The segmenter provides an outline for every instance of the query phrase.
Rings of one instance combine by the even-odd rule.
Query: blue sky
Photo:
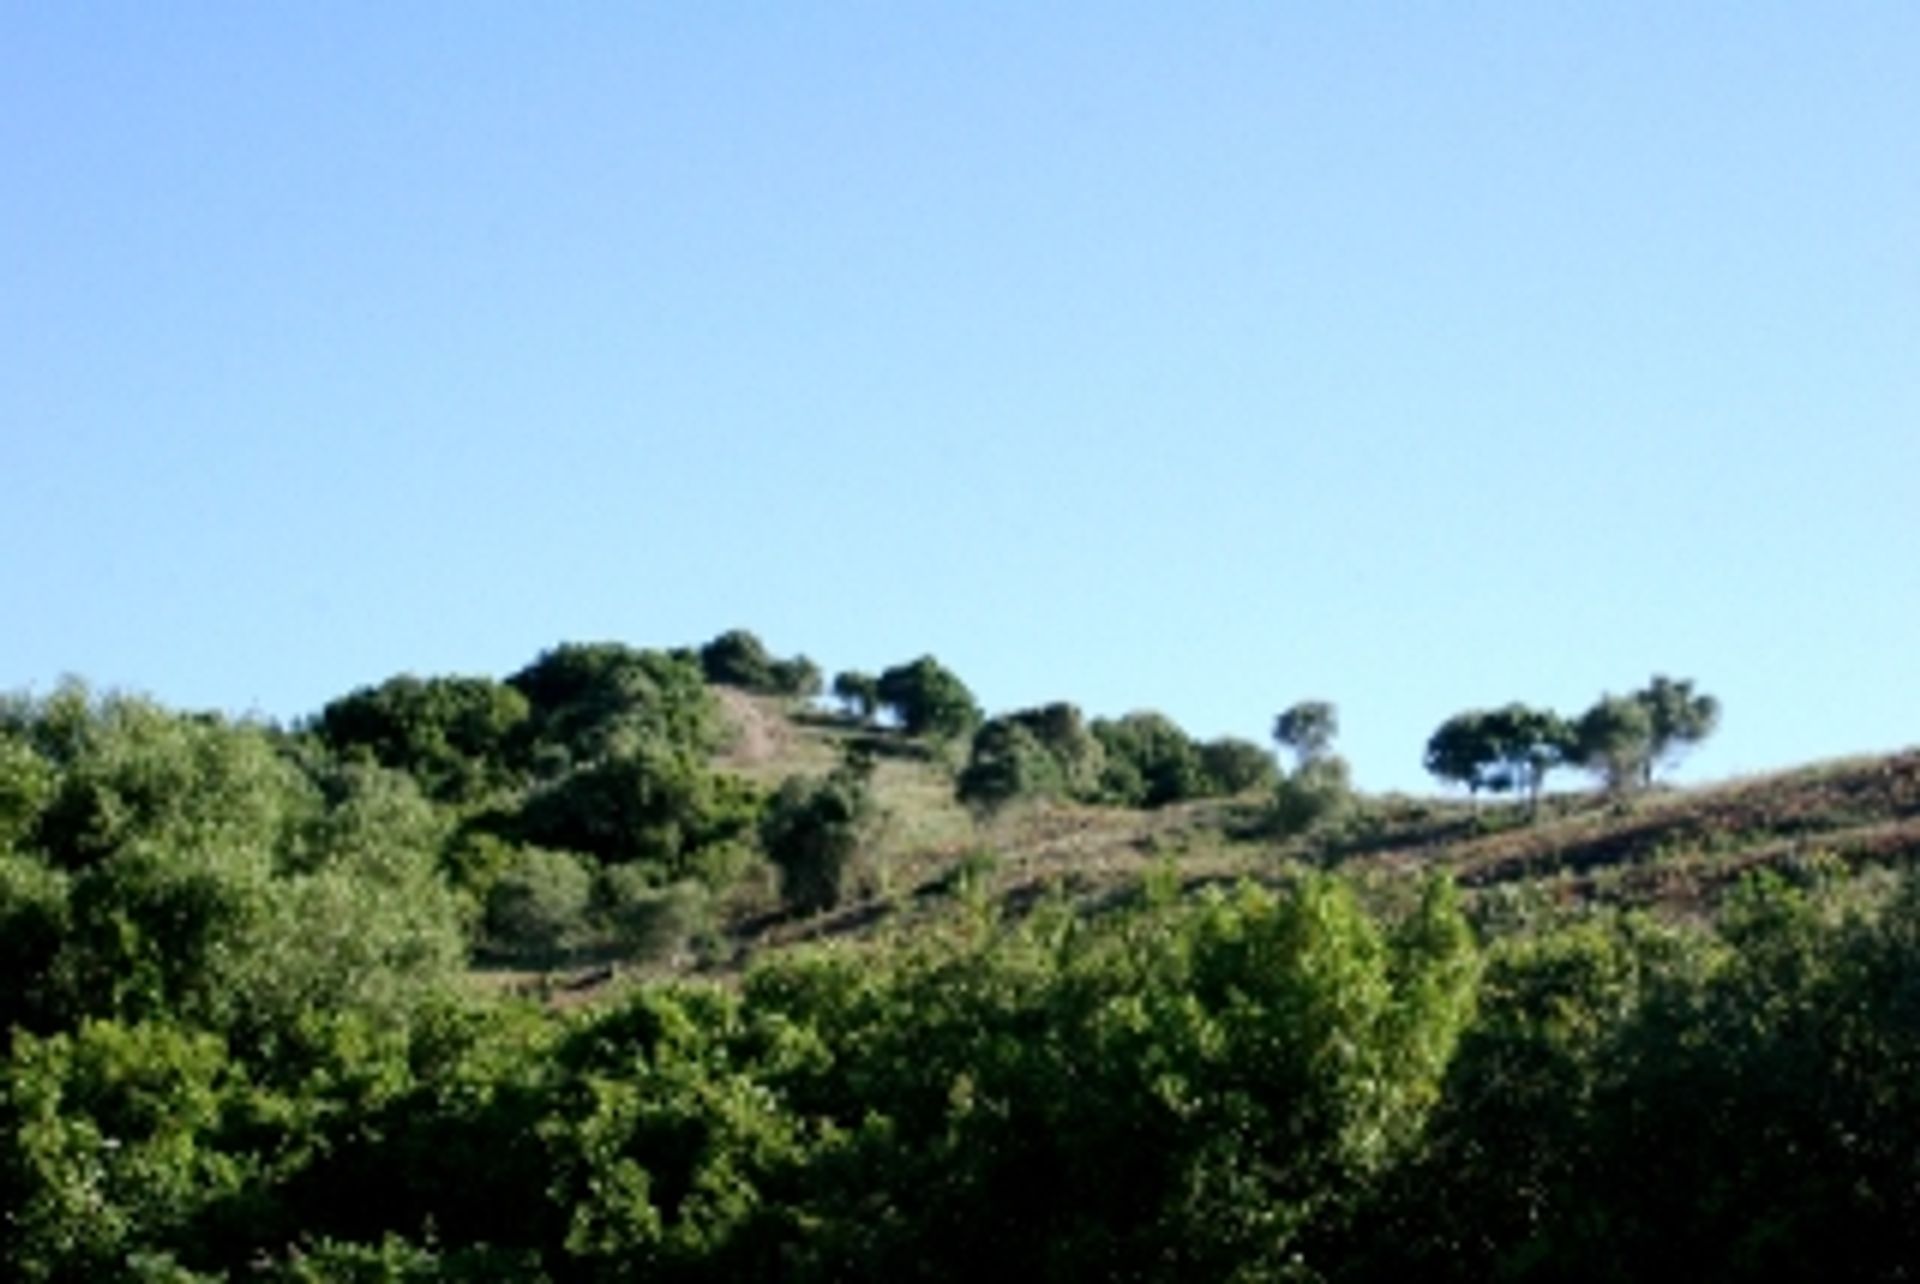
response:
[[[66,672],[184,705],[293,717],[396,671],[507,673],[559,639],[689,645],[738,624],[835,671],[938,654],[994,709],[1065,697],[1098,714],[1159,707],[1197,734],[1265,737],[1275,711],[1304,696],[1334,699],[1360,784],[1420,790],[1423,741],[1453,711],[1519,699],[1572,711],[1666,671],[1722,697],[1724,728],[1681,774],[1703,780],[1920,739],[1920,9],[1908,4],[1598,5],[33,5],[0,5],[0,573],[0,686],[45,689]]]

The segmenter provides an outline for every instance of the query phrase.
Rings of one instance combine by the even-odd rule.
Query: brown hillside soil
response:
[[[969,892],[1016,918],[1045,897],[1063,896],[1091,913],[1137,895],[1145,872],[1170,864],[1186,891],[1238,882],[1285,883],[1305,867],[1339,868],[1390,899],[1412,877],[1434,869],[1451,874],[1471,896],[1502,887],[1537,886],[1551,901],[1645,906],[1683,915],[1707,911],[1750,870],[1840,862],[1849,867],[1920,865],[1920,749],[1881,758],[1848,760],[1711,787],[1653,792],[1617,801],[1582,793],[1551,797],[1532,822],[1513,804],[1476,807],[1457,800],[1396,795],[1362,799],[1355,824],[1281,843],[1264,833],[1262,797],[1200,802],[1147,811],[1062,803],[1030,803],[990,817],[975,817],[954,800],[951,761],[896,732],[797,709],[788,701],[716,687],[733,739],[714,764],[771,788],[788,775],[824,775],[855,741],[877,756],[873,790],[883,813],[852,896],[832,913],[792,918],[764,899],[726,923],[720,956],[647,968],[581,967],[539,977],[541,993],[558,1006],[587,1001],[650,976],[693,970],[724,980],[761,953],[807,942],[855,942],[916,931],[951,916]]]
[[[788,724],[762,702],[735,688],[720,686],[712,689],[733,735],[728,747],[716,764],[731,770],[740,770],[762,764],[774,758],[788,733]]]
[[[1683,864],[1690,858],[1713,857],[1729,879],[1749,869],[1817,852],[1829,852],[1854,864],[1903,861],[1920,856],[1920,750],[1881,759],[1833,764],[1804,771],[1753,779],[1706,791],[1667,794],[1598,808],[1570,819],[1459,842],[1448,850],[1443,861],[1465,887],[1478,887],[1563,874],[1577,877],[1650,863]]]

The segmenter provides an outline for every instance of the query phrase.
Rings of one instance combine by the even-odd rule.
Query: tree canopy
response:
[[[1428,741],[1425,758],[1427,769],[1440,779],[1464,785],[1472,794],[1484,789],[1497,793],[1522,789],[1535,804],[1549,771],[1569,760],[1577,747],[1573,729],[1554,712],[1514,703],[1495,710],[1468,711],[1448,719]]]
[[[1272,733],[1276,741],[1295,755],[1297,769],[1327,754],[1338,733],[1337,708],[1330,702],[1314,700],[1296,703],[1277,716]]]
[[[929,655],[883,671],[874,688],[881,704],[893,713],[901,728],[910,735],[952,739],[969,735],[983,717],[971,691],[955,674]]]
[[[1657,674],[1645,689],[1623,696],[1605,695],[1576,720],[1516,702],[1494,710],[1469,710],[1447,719],[1429,739],[1424,759],[1427,769],[1439,779],[1464,786],[1472,793],[1523,790],[1535,806],[1547,774],[1561,765],[1575,765],[1593,772],[1616,794],[1651,783],[1656,763],[1675,760],[1681,752],[1709,736],[1718,724],[1719,704],[1712,696],[1694,693],[1692,681],[1675,681]]]

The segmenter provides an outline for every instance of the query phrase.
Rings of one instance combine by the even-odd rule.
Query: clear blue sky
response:
[[[559,639],[690,645],[739,624],[834,671],[938,654],[994,709],[1065,697],[1098,714],[1159,707],[1197,734],[1265,737],[1274,712],[1302,696],[1336,700],[1362,785],[1421,789],[1424,738],[1452,711],[1519,698],[1572,711],[1660,671],[1694,678],[1726,703],[1724,728],[1682,774],[1699,780],[1920,739],[1920,5],[1890,4],[940,5],[36,4],[0,6],[0,568],[0,686],[45,690],[64,672],[184,705],[293,717],[396,671],[507,673]]]

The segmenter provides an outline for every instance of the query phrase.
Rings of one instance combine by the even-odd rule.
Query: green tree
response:
[[[487,945],[507,953],[546,960],[585,942],[588,912],[595,888],[594,872],[573,853],[523,846],[514,852],[505,870],[493,881],[487,896],[484,926]]]
[[[960,801],[989,810],[1024,796],[1098,798],[1105,751],[1078,708],[1070,703],[1057,702],[997,716],[982,725],[975,733],[968,762],[956,783]]]
[[[831,1122],[842,1146],[806,1170],[807,1238],[786,1251],[801,1278],[1249,1280],[1307,1278],[1328,1264],[1303,1255],[1369,1184],[1412,1151],[1472,1002],[1475,950],[1445,885],[1430,886],[1405,920],[1384,928],[1331,880],[1309,879],[1279,895],[1249,887],[1196,904],[1159,900],[1076,929],[1043,914],[1018,928],[935,943],[886,958],[821,958],[774,965],[748,979],[745,1026],[783,1032],[784,1099]],[[806,1059],[815,1039],[833,1054]]]
[[[1338,755],[1327,754],[1310,760],[1275,783],[1270,814],[1271,826],[1276,835],[1283,838],[1300,836],[1337,819],[1351,809],[1352,790],[1348,763]]]
[[[1270,816],[1272,827],[1280,836],[1298,836],[1333,820],[1348,810],[1353,796],[1347,761],[1330,751],[1339,729],[1336,706],[1326,701],[1302,701],[1277,716],[1273,732],[1276,741],[1294,754],[1295,767],[1275,784]]]
[[[892,710],[902,729],[909,735],[953,739],[968,735],[981,721],[982,714],[971,692],[959,678],[929,655],[886,670],[879,676],[875,691],[882,705]]]
[[[733,686],[752,691],[766,692],[774,687],[773,673],[774,659],[757,635],[744,629],[734,629],[721,634],[700,648],[699,658],[706,680],[713,683]]]
[[[1076,797],[1089,798],[1097,795],[1104,750],[1100,741],[1093,733],[1080,709],[1069,702],[1053,702],[1045,705],[1019,710],[1004,717],[1025,728],[1058,764],[1067,791]]]
[[[1323,701],[1303,701],[1292,706],[1276,717],[1273,734],[1275,740],[1295,755],[1297,769],[1329,753],[1338,731],[1337,709],[1333,704]]]
[[[560,774],[570,766],[591,762],[612,752],[630,752],[643,741],[695,755],[705,755],[721,740],[721,719],[697,659],[691,655],[636,649],[617,643],[565,644],[550,649],[506,681],[529,701],[531,752],[536,768],[546,775]]]
[[[1425,758],[1426,768],[1438,778],[1463,784],[1475,795],[1482,787],[1497,793],[1518,789],[1526,791],[1530,810],[1537,809],[1538,799],[1548,773],[1575,754],[1575,730],[1554,712],[1514,703],[1495,710],[1466,712],[1449,719],[1429,738]]]
[[[1116,720],[1096,719],[1090,728],[1103,748],[1102,791],[1111,801],[1130,806],[1157,807],[1205,795],[1208,782],[1198,746],[1173,720],[1158,712],[1144,711],[1128,714]]]
[[[1692,680],[1675,680],[1656,674],[1647,686],[1633,696],[1647,708],[1651,724],[1651,738],[1648,755],[1642,768],[1642,783],[1651,784],[1653,771],[1658,763],[1675,761],[1686,750],[1706,739],[1717,727],[1720,715],[1720,703],[1710,695],[1694,693]]]
[[[857,671],[848,670],[835,674],[832,684],[832,696],[841,702],[846,714],[862,723],[870,722],[880,706],[878,681],[873,675]]]
[[[1492,738],[1484,728],[1485,711],[1474,710],[1457,714],[1447,719],[1430,737],[1425,750],[1424,765],[1429,772],[1441,780],[1462,785],[1475,797],[1482,788],[1504,784],[1504,780],[1492,771],[1498,761],[1493,752]]]
[[[668,959],[686,947],[690,940],[710,924],[712,916],[712,894],[704,884],[691,878],[660,886],[645,869],[634,866],[615,866],[602,870],[594,891],[595,916],[607,926],[615,943],[642,961]]]
[[[223,1201],[232,1201],[263,1175],[241,1155],[224,1153],[218,1142],[226,1118],[244,1115],[248,1095],[219,1038],[161,1023],[86,1022],[74,1030],[42,1038],[19,1033],[0,1071],[0,1202],[8,1211],[0,1223],[0,1265],[8,1279],[30,1283],[138,1278],[130,1264],[139,1257],[162,1258],[192,1238],[194,1219]],[[196,1278],[177,1270],[166,1278]]]
[[[1231,795],[1258,789],[1269,789],[1277,784],[1279,773],[1272,754],[1262,746],[1241,738],[1222,737],[1201,744],[1199,750],[1202,770],[1209,782],[1208,793]]]
[[[1612,793],[1622,794],[1647,778],[1655,748],[1654,716],[1646,704],[1634,696],[1620,697],[1605,695],[1578,720],[1574,727],[1572,760],[1600,777]]]
[[[529,795],[513,827],[524,842],[589,854],[606,863],[644,862],[657,866],[672,879],[694,873],[697,854],[704,848],[741,838],[752,831],[760,798],[754,787],[742,778],[714,771],[694,755],[648,740],[568,772]]]
[[[514,782],[518,739],[531,711],[525,697],[511,686],[485,678],[397,676],[375,687],[364,687],[325,706],[313,728],[335,754],[365,753],[382,766],[411,773],[426,792],[445,801],[466,801]]]
[[[960,801],[981,811],[990,812],[1021,798],[1062,796],[1067,790],[1067,778],[1058,760],[1027,725],[1009,717],[990,719],[974,734],[968,762],[957,778],[955,791]]]
[[[788,777],[768,802],[761,823],[761,843],[780,874],[783,899],[799,913],[815,913],[833,908],[839,903],[875,813],[867,775],[856,768],[844,765],[824,778]]]
[[[1490,719],[1493,737],[1508,774],[1527,794],[1530,813],[1537,811],[1539,797],[1549,772],[1566,761],[1575,749],[1574,730],[1563,718],[1549,710],[1537,709],[1514,703],[1494,712]]]
[[[312,805],[311,790],[264,729],[211,716],[178,715],[143,699],[113,694],[93,701],[80,689],[71,689],[56,701],[34,708],[30,737],[53,751],[45,758],[57,771],[57,782],[44,796],[30,842],[57,865],[78,870],[136,843],[154,842],[200,848],[226,846],[274,849],[294,822]]]
[[[41,813],[55,792],[57,774],[53,766],[29,741],[23,730],[18,733],[10,731],[0,719],[0,851],[16,843],[29,842],[39,826]]]
[[[698,659],[707,682],[764,694],[809,698],[819,694],[821,687],[821,673],[817,664],[803,654],[782,660],[772,655],[757,635],[743,628],[722,633],[699,649]]]
[[[822,671],[817,663],[805,655],[797,655],[788,659],[776,660],[771,667],[771,693],[806,700],[819,696],[823,689]]]
[[[53,992],[52,966],[70,931],[68,900],[69,876],[28,855],[13,852],[0,843],[0,979],[0,1034],[17,1026],[43,1030],[54,1025],[61,1006]]]

